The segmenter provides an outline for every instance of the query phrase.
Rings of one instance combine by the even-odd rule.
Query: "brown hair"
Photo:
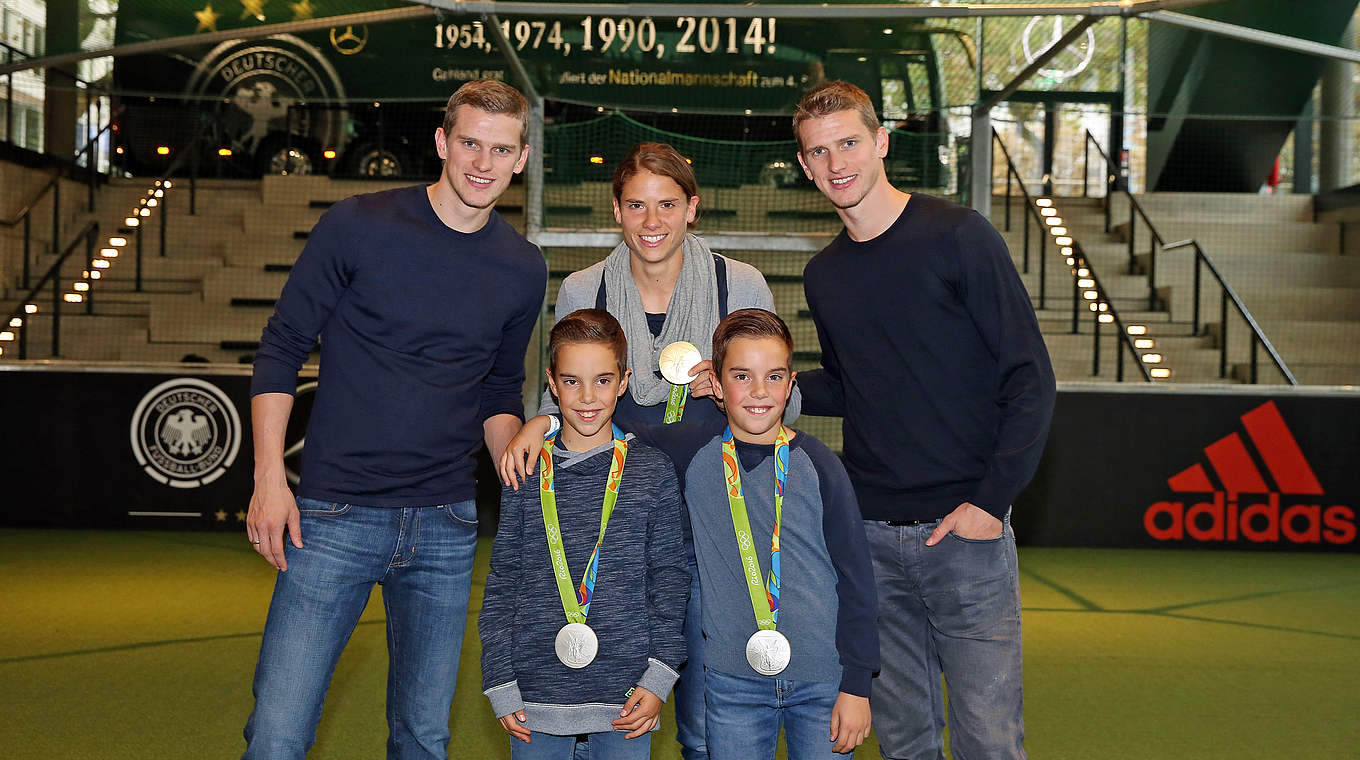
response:
[[[615,168],[612,184],[613,197],[616,201],[620,200],[623,187],[632,177],[644,171],[670,178],[675,181],[685,195],[686,201],[698,195],[698,187],[697,180],[691,165],[673,146],[664,143],[645,142],[636,144],[626,157]]]
[[[446,137],[452,132],[456,118],[456,111],[459,106],[466,105],[488,113],[506,115],[520,120],[521,126],[520,141],[522,145],[527,144],[528,121],[529,107],[526,99],[518,90],[498,79],[486,78],[467,82],[454,92],[447,103],[442,126]]]
[[[717,373],[721,373],[727,350],[732,340],[739,338],[774,338],[783,342],[789,353],[790,364],[792,359],[793,340],[787,324],[778,316],[772,312],[757,308],[747,308],[734,311],[719,322],[713,335],[712,356],[713,369]]]
[[[802,97],[796,107],[792,123],[793,132],[801,151],[802,145],[800,126],[806,121],[849,110],[854,111],[859,115],[864,126],[868,129],[871,136],[875,134],[881,125],[871,100],[866,92],[857,86],[846,81],[832,80],[815,86]]]
[[[568,314],[556,323],[550,333],[548,348],[549,372],[555,376],[558,352],[563,345],[589,343],[607,345],[616,357],[621,377],[627,368],[627,339],[621,326],[613,315],[603,309],[581,309]]]

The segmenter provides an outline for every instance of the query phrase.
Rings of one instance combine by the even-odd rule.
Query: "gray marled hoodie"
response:
[[[587,621],[600,640],[597,658],[583,669],[568,669],[555,656],[554,638],[566,621],[552,571],[535,476],[518,490],[503,489],[500,518],[478,624],[482,645],[483,688],[498,718],[523,708],[529,730],[558,736],[610,731],[631,688],[639,685],[666,699],[687,651],[682,631],[690,580],[681,526],[682,503],[674,467],[665,454],[631,438],[618,497],[601,549],[595,590]],[[612,443],[581,453],[554,449],[555,485],[561,531],[573,585],[578,585],[597,539],[605,485],[611,460]]]

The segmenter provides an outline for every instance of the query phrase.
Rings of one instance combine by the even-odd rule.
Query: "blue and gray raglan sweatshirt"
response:
[[[777,629],[791,641],[792,660],[779,679],[839,683],[839,691],[868,698],[873,674],[879,669],[876,596],[872,567],[855,496],[843,465],[825,445],[801,431],[790,442],[790,463],[783,500],[781,534],[781,601]],[[638,436],[659,446],[674,462],[690,517],[701,585],[705,666],[726,674],[762,678],[745,660],[745,642],[757,629],[736,540],[727,495],[721,451],[722,426],[637,426]],[[743,491],[763,577],[768,577],[774,516],[774,446],[736,442]]]
[[[473,454],[483,441],[483,421],[500,414],[523,415],[524,354],[546,289],[546,267],[541,253],[493,211],[483,228],[468,234],[448,228],[434,212],[423,185],[351,197],[334,205],[314,226],[264,330],[254,364],[251,394],[295,392],[299,369],[320,337],[323,358],[303,455],[299,496],[371,506],[430,507],[474,498]]]
[[[630,690],[639,685],[666,700],[686,655],[683,626],[690,581],[680,523],[682,506],[673,464],[662,452],[631,437],[618,497],[601,547],[596,584],[586,622],[598,636],[599,648],[595,661],[581,669],[568,668],[557,659],[553,641],[566,620],[552,568],[536,478],[530,478],[518,491],[503,489],[500,514],[478,627],[482,643],[483,688],[497,718],[524,709],[529,730],[558,736],[611,731]],[[612,442],[586,452],[574,453],[557,446],[553,452],[554,478],[560,529],[574,588],[579,583],[597,539],[605,485],[612,460]]]

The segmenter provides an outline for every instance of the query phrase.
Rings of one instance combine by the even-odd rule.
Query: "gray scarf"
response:
[[[667,309],[665,322],[659,338],[652,338],[640,293],[631,273],[630,260],[632,255],[626,243],[620,243],[606,258],[603,276],[607,292],[607,311],[619,318],[628,342],[629,351],[628,362],[633,374],[630,380],[630,392],[639,406],[651,406],[666,402],[670,384],[656,375],[660,350],[674,341],[688,341],[697,346],[705,359],[711,359],[712,334],[719,320],[719,306],[712,253],[701,239],[687,232],[682,245],[682,268]]]

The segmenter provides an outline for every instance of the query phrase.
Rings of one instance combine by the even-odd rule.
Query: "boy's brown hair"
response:
[[[626,372],[628,350],[626,337],[620,324],[614,316],[605,310],[591,308],[574,311],[558,321],[551,331],[548,346],[549,372],[556,376],[557,356],[562,345],[586,343],[602,344],[609,347],[615,355],[621,377]]]
[[[734,339],[741,338],[755,339],[764,338],[774,338],[780,340],[786,346],[789,356],[789,363],[792,364],[793,340],[787,324],[778,316],[772,312],[756,308],[747,308],[734,311],[720,321],[713,335],[712,358],[714,372],[721,374],[728,346]]]
[[[698,195],[698,186],[696,177],[691,165],[673,146],[664,143],[645,142],[636,144],[628,155],[618,163],[613,176],[612,189],[614,201],[620,201],[623,187],[632,177],[644,171],[667,177],[676,182],[685,196],[685,201]]]
[[[498,79],[485,78],[467,82],[456,91],[447,102],[442,126],[446,137],[451,135],[456,119],[457,107],[466,105],[488,113],[506,115],[520,120],[521,124],[520,145],[527,145],[527,138],[529,107],[526,99],[517,89]]]
[[[834,80],[817,85],[806,93],[800,100],[796,108],[792,123],[793,133],[801,151],[802,145],[800,125],[811,119],[822,118],[838,112],[850,110],[856,112],[872,137],[881,125],[871,99],[863,89],[849,82]]]

